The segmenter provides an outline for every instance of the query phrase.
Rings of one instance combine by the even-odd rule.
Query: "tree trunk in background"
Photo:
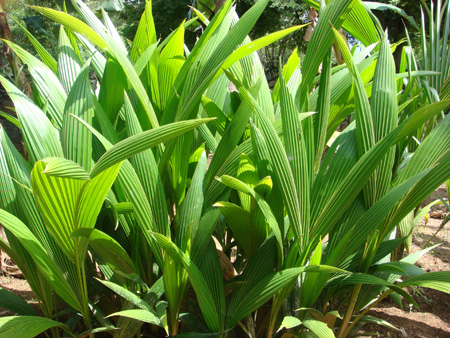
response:
[[[214,3],[215,1],[215,5],[214,14],[218,12],[219,10],[223,5],[226,1],[227,0],[215,0]]]
[[[7,20],[6,13],[3,8],[5,0],[0,0],[0,34],[1,38],[7,40],[12,41],[12,36]],[[11,49],[7,44],[3,43],[3,54],[7,57],[15,77],[17,74],[18,66],[18,62],[17,58]]]
[[[14,78],[18,78],[20,87],[24,93],[28,96],[30,96],[32,92],[31,87],[26,78],[23,72],[19,72],[21,67],[19,60],[15,54],[9,46],[5,43],[3,43],[3,49],[2,53],[7,57],[11,68],[13,72]],[[7,20],[7,16],[4,10],[6,0],[0,0],[0,38],[13,42],[11,31]]]

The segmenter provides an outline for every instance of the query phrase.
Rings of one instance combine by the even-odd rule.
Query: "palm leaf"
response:
[[[11,317],[4,317],[0,318],[0,335],[7,337],[14,337],[33,338],[43,332],[49,329],[56,327],[60,327],[62,328],[73,337],[76,337],[70,331],[69,327],[62,323],[45,318],[41,317],[31,316],[16,316]]]

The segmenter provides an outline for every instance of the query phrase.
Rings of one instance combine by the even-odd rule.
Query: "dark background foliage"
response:
[[[24,24],[54,56],[57,51],[57,39],[53,38],[58,29],[57,25],[38,15],[25,5],[37,5],[45,7],[61,8],[64,0],[17,0],[15,1],[6,1],[5,9],[9,17],[14,17]],[[308,14],[309,6],[301,0],[272,0],[250,34],[252,40],[275,31],[309,22]],[[189,6],[194,4],[211,17],[224,0],[153,0],[153,13],[158,36],[163,39],[175,29],[191,14]],[[300,56],[306,50],[307,42],[303,41],[307,29],[302,29],[261,50],[260,55],[269,78],[278,71],[280,58],[284,62],[295,47],[299,48]],[[121,11],[109,13],[125,40],[132,41],[136,32],[140,18],[144,10],[145,1],[125,0]],[[403,17],[391,11],[374,11],[384,28],[388,29],[391,42],[395,42],[405,37],[405,27],[408,28],[414,44],[417,45],[418,33]],[[413,16],[416,22],[420,24],[421,0],[380,0],[380,2],[397,6],[402,9],[409,15]],[[196,25],[186,31],[186,44],[191,50],[202,30],[202,26]],[[10,25],[14,39],[21,45],[27,47],[26,37],[18,26],[10,19]],[[257,0],[236,0],[236,8],[239,15],[243,15]],[[94,10],[101,6],[108,7],[109,3],[116,0],[86,0],[87,4]],[[6,60],[1,60],[0,67],[4,72],[8,72]],[[66,6],[69,12],[73,10],[69,0]],[[399,56],[402,48],[398,48],[395,56]],[[215,4],[216,10],[211,9]],[[31,45],[28,50],[32,50]],[[425,2],[429,5],[429,1]]]

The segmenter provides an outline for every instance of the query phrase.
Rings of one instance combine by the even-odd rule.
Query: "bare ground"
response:
[[[367,332],[371,332],[373,337],[386,338],[445,338],[450,337],[450,295],[427,288],[417,288],[408,290],[419,305],[419,310],[403,300],[403,309],[399,309],[393,301],[387,299],[379,304],[375,309],[371,310],[368,314],[385,320],[397,327],[399,331],[369,324],[362,329]],[[417,261],[417,265],[428,272],[441,271],[450,271],[450,223],[447,223],[443,229],[431,240],[431,245],[440,244],[440,246],[430,251]],[[422,250],[429,240],[438,230],[445,216],[448,212],[443,205],[433,207],[427,225],[424,218],[421,223],[414,231],[411,252],[412,253]],[[442,186],[422,204],[425,205],[438,197],[446,197],[445,185]]]

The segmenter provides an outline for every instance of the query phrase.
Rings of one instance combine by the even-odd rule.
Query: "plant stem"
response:
[[[269,318],[269,322],[267,330],[267,338],[271,338],[273,333],[277,315],[278,309],[276,299],[274,299],[274,303],[272,304],[271,311]]]
[[[347,326],[350,321],[353,314],[354,307],[358,298],[359,293],[362,287],[361,283],[360,285],[355,285],[352,292],[345,315],[340,327],[337,335],[336,338],[344,338],[345,336]]]
[[[436,236],[444,227],[450,220],[450,214],[443,219],[443,220],[440,226],[436,232],[434,234],[427,242],[423,247],[423,248],[427,248],[428,246],[431,242]]]
[[[81,293],[82,309],[82,315],[85,321],[86,325],[88,329],[92,329],[91,319],[90,318],[88,301],[87,288],[86,278],[85,267],[84,261],[82,262],[79,256],[78,247],[78,239],[75,239],[74,245],[75,249],[75,257],[77,272],[80,288]],[[93,337],[93,335],[89,333],[89,337]]]
[[[369,311],[374,307],[377,305],[385,298],[393,292],[392,290],[386,290],[379,298],[379,299],[366,308],[362,313],[358,315],[348,327],[345,332],[343,336],[345,338],[350,332],[359,320]]]
[[[83,287],[84,304],[82,304],[86,307],[85,310],[85,315],[86,315],[85,319],[87,323],[88,328],[92,330],[92,325],[90,315],[90,311],[88,301],[89,301],[88,296],[87,286],[86,279],[85,266],[84,262],[81,262],[82,273]],[[89,338],[94,338],[94,333],[89,333]]]
[[[269,318],[269,323],[267,329],[267,338],[271,338],[273,336],[273,332],[275,327],[277,317],[280,309],[283,303],[286,298],[284,295],[284,291],[288,290],[286,289],[285,289],[273,297],[273,299],[270,313]],[[292,289],[289,286],[288,289]]]
[[[171,318],[171,336],[176,336],[178,333],[178,322],[177,317],[179,316],[171,316],[175,318]]]
[[[424,0],[420,0],[428,16],[431,17],[431,13],[429,8]]]

